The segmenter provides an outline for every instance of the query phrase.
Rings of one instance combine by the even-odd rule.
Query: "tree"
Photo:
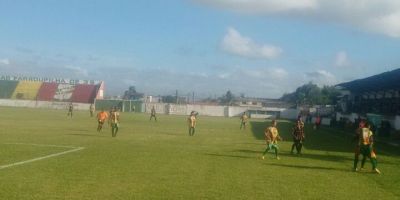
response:
[[[332,105],[336,104],[338,95],[340,94],[338,90],[333,86],[324,86],[321,90],[317,85],[312,83],[312,82],[307,83],[309,84],[305,84],[297,88],[295,92],[287,94],[284,94],[281,98],[281,100],[299,105]]]
[[[339,90],[337,89],[333,86],[324,86],[321,91],[322,95],[324,98],[326,102],[324,103],[327,104],[333,105],[337,104],[338,98],[338,97],[340,94]]]
[[[129,89],[125,91],[124,95],[124,99],[132,100],[136,100],[140,99],[144,97],[144,94],[142,93],[138,93],[136,90],[135,86],[131,86],[128,88]]]
[[[226,94],[220,98],[220,103],[223,105],[232,105],[235,98],[235,97],[231,91],[229,89]]]

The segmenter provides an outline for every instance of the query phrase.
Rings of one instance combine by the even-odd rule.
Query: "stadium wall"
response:
[[[394,126],[396,130],[400,130],[400,116],[397,116],[395,117]]]
[[[283,109],[282,111],[281,109],[280,117],[286,119],[297,119],[298,116],[301,111],[298,109]]]
[[[228,109],[227,115],[224,115],[230,117],[240,116],[241,114],[249,109],[249,107],[231,107],[231,105]]]
[[[194,105],[188,104],[187,107],[186,115],[188,115],[192,112],[190,111],[196,111],[200,113],[201,115],[212,116],[225,116],[225,110],[228,108],[224,106],[214,106],[198,105]]]
[[[0,99],[0,106],[15,107],[37,108],[56,109],[67,109],[69,102],[54,102],[44,101],[24,100],[4,99]],[[90,104],[82,103],[73,103],[75,111],[76,110],[89,110],[90,106]]]
[[[150,113],[153,106],[154,106],[156,113],[164,114],[168,114],[167,109],[167,105],[169,104],[161,103],[145,103],[143,107],[144,107],[144,111],[142,112]]]
[[[116,107],[120,109],[120,111],[125,112],[145,112],[143,108],[143,103],[139,101],[123,100],[107,100],[101,99],[103,100],[96,100],[95,103],[95,108],[96,110],[100,110],[105,109],[103,110],[108,110],[113,107]]]
[[[162,114],[179,115],[189,115],[191,111],[197,111],[201,115],[207,116],[234,117],[240,116],[244,112],[250,109],[254,110],[254,107],[249,107],[227,106],[219,106],[197,105],[189,104],[185,105],[179,104],[154,103],[144,103],[143,108],[144,108],[144,112],[149,113],[151,112],[151,108],[154,106],[156,113]],[[270,108],[264,108],[265,110],[272,111],[280,111],[280,118],[289,119],[296,119],[300,110],[294,109]]]
[[[187,105],[172,104],[168,104],[167,106],[167,110],[168,114],[175,115],[187,115],[188,110]]]
[[[382,116],[382,119],[385,120],[389,121],[390,125],[396,130],[400,130],[400,116],[396,115],[398,116],[392,117]],[[343,114],[338,112],[336,115],[336,120],[339,121],[341,117],[349,119],[352,123],[353,122],[358,118],[358,114],[356,113],[347,114]]]

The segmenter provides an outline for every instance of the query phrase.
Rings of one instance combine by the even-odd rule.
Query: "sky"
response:
[[[357,79],[400,68],[400,0],[360,0],[356,1],[340,0],[189,0],[113,0],[24,0],[0,0],[0,75],[8,75],[84,79],[105,81],[106,95],[120,95],[130,86],[135,86],[137,90],[149,95],[174,95],[176,90],[183,96],[195,92],[196,97],[201,98],[220,96],[231,90],[235,95],[243,94],[249,97],[280,98],[285,93],[293,92],[297,87],[310,81],[319,85],[332,85]]]

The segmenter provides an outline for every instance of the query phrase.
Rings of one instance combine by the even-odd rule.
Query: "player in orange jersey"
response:
[[[98,125],[97,131],[99,132],[101,131],[103,126],[105,122],[108,118],[109,117],[107,112],[103,109],[102,108],[101,113],[100,111],[97,115]]]

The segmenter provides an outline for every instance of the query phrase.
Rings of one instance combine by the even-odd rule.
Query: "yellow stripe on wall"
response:
[[[35,100],[39,90],[42,84],[42,82],[21,81],[20,81],[17,86],[11,98],[14,99],[20,99],[31,100]]]

